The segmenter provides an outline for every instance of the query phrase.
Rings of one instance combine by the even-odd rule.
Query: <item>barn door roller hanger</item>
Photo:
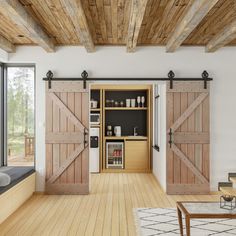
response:
[[[170,89],[173,89],[174,85],[174,81],[203,81],[204,90],[205,89],[207,89],[207,82],[212,80],[214,79],[210,78],[208,73],[205,69],[202,74],[200,78],[177,78],[176,79],[175,74],[172,70],[168,72],[168,77],[166,78],[90,78],[88,77],[88,73],[85,69],[81,74],[81,78],[54,78],[53,71],[49,70],[46,75],[46,78],[43,78],[44,81],[48,81],[48,88],[51,89],[52,87],[52,81],[82,81],[83,83],[83,87],[85,90],[87,86],[86,82],[89,81],[138,81],[154,81],[152,82],[161,81],[169,81],[170,83]]]

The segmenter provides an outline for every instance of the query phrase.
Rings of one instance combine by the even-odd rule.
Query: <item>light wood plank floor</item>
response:
[[[35,195],[29,200],[17,211],[4,222],[0,226],[0,235],[28,236],[41,235],[80,235],[78,236],[89,235],[103,236],[116,235],[124,236],[127,235],[136,235],[133,213],[133,208],[144,207],[175,207],[175,202],[179,200],[201,200],[214,201],[219,200],[219,196],[215,194],[204,196],[167,196],[162,190],[152,174],[96,174],[92,176],[92,190],[90,195],[86,196],[61,196]]]

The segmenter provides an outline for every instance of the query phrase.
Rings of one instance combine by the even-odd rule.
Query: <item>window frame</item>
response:
[[[160,152],[160,139],[159,135],[160,125],[159,126],[160,120],[160,86],[157,84],[155,84],[153,90],[153,101],[154,99],[153,108],[154,111],[153,116],[154,125],[153,136],[153,147],[156,151]]]
[[[1,129],[0,128],[1,135],[1,139],[0,137],[1,143],[0,149],[1,151],[0,162],[0,166],[8,166],[7,149],[8,141],[7,143],[8,138],[7,129],[7,96],[8,74],[7,72],[8,68],[19,67],[26,67],[30,68],[30,67],[34,68],[34,132],[35,136],[34,143],[34,151],[35,149],[34,158],[34,163],[33,167],[35,168],[36,158],[36,110],[36,65],[31,63],[0,63],[0,65],[3,69],[2,74],[2,78],[0,86],[1,93],[0,91],[1,101]]]
[[[0,167],[4,165],[4,153],[5,147],[4,149],[5,143],[5,137],[4,139],[5,134],[4,123],[5,117],[4,107],[5,109],[4,102],[5,102],[4,95],[5,78],[4,74],[5,68],[4,63],[0,62]]]

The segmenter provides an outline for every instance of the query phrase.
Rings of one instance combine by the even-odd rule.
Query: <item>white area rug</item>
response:
[[[173,236],[180,235],[178,220],[177,213],[176,209],[172,208],[138,208],[134,210],[136,221],[137,232],[139,236],[154,236],[158,235],[165,236]],[[225,236],[236,235],[236,219],[231,220],[229,219],[198,219],[196,220],[191,220],[191,236],[207,236],[211,235],[218,236]],[[186,233],[184,224],[184,234]],[[183,218],[183,224],[185,223]]]

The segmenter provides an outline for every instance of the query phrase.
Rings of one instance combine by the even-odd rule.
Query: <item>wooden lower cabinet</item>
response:
[[[149,150],[148,145],[148,141],[137,140],[133,141],[126,140],[125,143],[125,169],[127,170],[148,171]]]

